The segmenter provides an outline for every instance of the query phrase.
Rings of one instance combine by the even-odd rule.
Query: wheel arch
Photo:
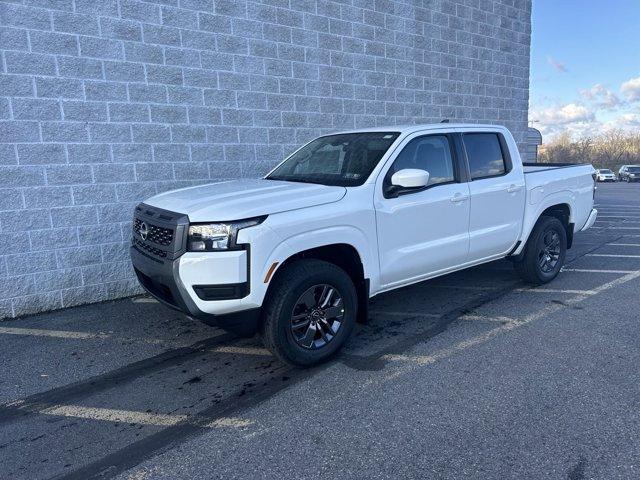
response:
[[[564,226],[567,238],[567,249],[571,248],[573,240],[574,226],[571,222],[571,206],[567,203],[559,203],[548,207],[539,214],[536,224],[542,216],[551,216],[557,218],[562,224]]]
[[[290,254],[283,262],[278,265],[269,283],[265,296],[267,298],[276,280],[286,269],[288,265],[300,260],[310,258],[325,261],[333,264],[344,270],[351,278],[356,288],[358,296],[358,322],[364,322],[368,318],[369,280],[366,275],[365,270],[365,266],[359,251],[356,247],[348,243],[331,243],[310,248]]]
[[[535,227],[543,216],[551,216],[557,218],[563,224],[567,238],[567,248],[571,248],[573,240],[574,228],[572,221],[572,212],[571,205],[568,201],[557,200],[557,202],[548,202],[544,205],[540,207],[536,215],[532,217],[535,221],[526,222],[529,225],[525,233],[521,238],[520,243],[516,249],[509,258],[517,261],[521,259],[524,255],[527,243]]]

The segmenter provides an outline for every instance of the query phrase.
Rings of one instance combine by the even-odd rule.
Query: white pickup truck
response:
[[[286,363],[304,366],[321,362],[336,352],[347,340],[356,322],[366,320],[368,299],[380,293],[508,256],[525,281],[537,284],[549,282],[559,273],[575,233],[593,226],[597,213],[593,206],[595,171],[591,165],[559,165],[523,164],[513,137],[505,127],[446,123],[429,125],[364,129],[318,137],[293,153],[262,179],[243,179],[181,189],[154,196],[135,208],[131,252],[134,269],[142,286],[158,300],[193,317],[241,335],[260,333],[267,347]]]

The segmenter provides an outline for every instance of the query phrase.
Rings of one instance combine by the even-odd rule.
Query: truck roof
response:
[[[392,125],[380,126],[357,129],[342,130],[334,133],[353,133],[376,132],[398,132],[402,134],[407,134],[427,130],[448,130],[460,128],[479,128],[486,129],[490,131],[502,131],[507,129],[501,125],[462,123],[432,123],[430,124],[398,125]]]

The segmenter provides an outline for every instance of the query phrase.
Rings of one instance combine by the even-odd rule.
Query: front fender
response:
[[[368,240],[364,232],[352,226],[335,226],[315,229],[296,234],[281,241],[266,259],[261,270],[256,276],[262,280],[255,288],[260,289],[262,297],[266,294],[269,284],[275,273],[289,258],[301,252],[315,248],[335,244],[346,244],[352,246],[359,255],[363,268],[365,278],[378,279],[377,264],[372,247],[375,247],[375,243]],[[277,267],[270,272],[272,265],[277,262]],[[268,281],[265,281],[269,273]]]

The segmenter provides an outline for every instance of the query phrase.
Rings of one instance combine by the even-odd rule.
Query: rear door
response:
[[[468,229],[469,215],[469,188],[461,166],[463,161],[455,155],[453,135],[439,134],[423,135],[417,134],[405,140],[398,155],[389,166],[383,169],[376,183],[375,203],[382,287],[390,287],[415,281],[432,273],[465,263],[469,245]],[[419,190],[406,191],[394,196],[385,193],[393,173],[406,168],[426,169],[430,175],[428,187]]]
[[[506,138],[501,132],[466,131],[461,133],[462,147],[467,160],[469,171],[470,211],[469,232],[470,238],[469,261],[473,262],[508,253],[514,247],[521,232],[526,196],[524,175],[521,162],[517,159],[512,160]],[[513,149],[517,148],[514,142]]]

